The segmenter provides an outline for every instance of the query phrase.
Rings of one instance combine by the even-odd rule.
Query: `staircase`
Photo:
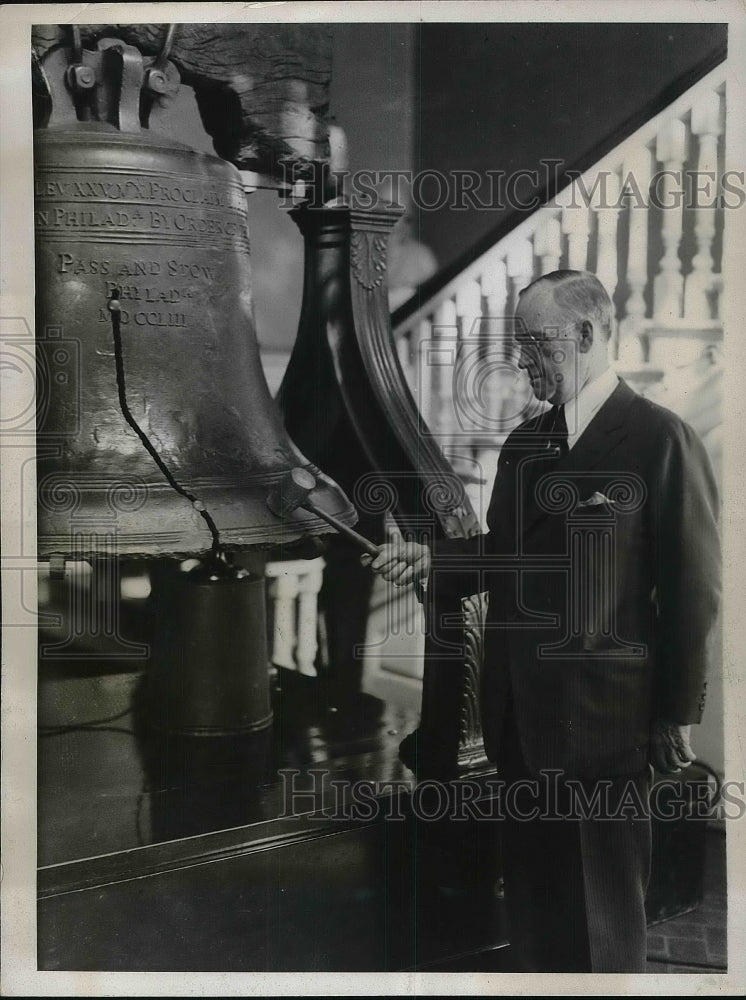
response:
[[[680,413],[702,436],[720,473],[721,375],[721,264],[725,206],[736,203],[738,196],[723,189],[725,123],[725,64],[720,64],[681,96],[520,223],[422,303],[413,298],[393,316],[400,362],[425,420],[466,483],[476,510],[484,517],[500,448],[509,431],[523,419],[529,391],[524,378],[516,373],[510,325],[519,290],[540,275],[561,267],[594,271],[611,295],[617,312],[611,352],[615,369],[639,391]]]

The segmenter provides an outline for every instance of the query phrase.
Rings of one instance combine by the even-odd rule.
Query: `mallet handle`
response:
[[[332,515],[317,506],[312,501],[307,500],[300,505],[305,509],[321,518],[340,532],[356,543],[369,554],[374,557],[380,554],[379,547],[359,533]]]
[[[374,557],[380,554],[380,548],[368,539],[333,516],[317,506],[311,500],[306,500],[300,506],[319,517],[357,544],[366,552]],[[421,580],[414,584],[416,595],[420,603],[424,603],[426,592],[426,583]]]

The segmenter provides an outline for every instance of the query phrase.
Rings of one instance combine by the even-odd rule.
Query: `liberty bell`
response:
[[[324,521],[300,508],[289,519],[276,516],[265,503],[268,492],[291,468],[306,467],[317,478],[314,499],[321,508],[351,524],[357,516],[339,487],[301,455],[287,435],[264,378],[254,326],[245,193],[238,170],[225,160],[196,151],[146,127],[151,105],[179,89],[179,72],[168,60],[143,57],[137,48],[107,37],[94,49],[56,48],[45,57],[40,70],[47,90],[45,120],[35,132],[35,194],[39,408],[38,431],[38,555],[108,552],[139,557],[195,555],[215,548],[216,532],[222,551],[281,543],[329,530]]]
[[[38,107],[35,152],[38,554],[58,566],[66,559],[87,560],[96,567],[121,557],[152,560],[151,579],[160,617],[149,669],[148,713],[156,728],[187,735],[249,733],[270,724],[262,550],[330,530],[325,520],[304,507],[277,514],[266,503],[294,469],[305,469],[314,479],[313,504],[349,525],[357,516],[341,489],[303,456],[288,437],[263,375],[254,323],[245,196],[239,171],[225,160],[195,151],[148,126],[154,107],[163,110],[181,83],[165,49],[154,58],[114,37],[99,40],[95,49],[83,48],[74,28],[72,46],[51,49],[37,67]],[[233,554],[249,549],[251,570],[231,565]],[[188,557],[203,557],[196,570],[187,573]],[[118,589],[109,587],[107,601],[119,600]]]

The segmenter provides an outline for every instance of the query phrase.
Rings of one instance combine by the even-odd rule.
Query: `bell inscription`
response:
[[[35,215],[37,230],[49,240],[68,238],[72,230],[82,242],[95,241],[103,229],[114,240],[137,235],[141,242],[161,242],[163,235],[179,237],[199,236],[201,245],[215,249],[249,253],[243,188],[239,181],[226,182],[224,191],[220,191],[210,182],[185,181],[178,176],[165,173],[145,181],[135,177],[125,177],[112,183],[104,177],[88,179],[81,175],[62,181],[43,177],[45,170],[51,173],[68,172],[62,164],[49,163],[39,171],[40,177],[35,186],[36,198]]]

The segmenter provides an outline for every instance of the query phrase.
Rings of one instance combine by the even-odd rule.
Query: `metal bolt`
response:
[[[73,65],[68,68],[67,75],[67,82],[69,87],[74,91],[78,91],[90,89],[95,85],[95,74],[92,67],[81,65]]]
[[[158,94],[165,94],[167,89],[167,80],[165,75],[161,70],[151,69],[146,73],[145,87],[152,92]]]

